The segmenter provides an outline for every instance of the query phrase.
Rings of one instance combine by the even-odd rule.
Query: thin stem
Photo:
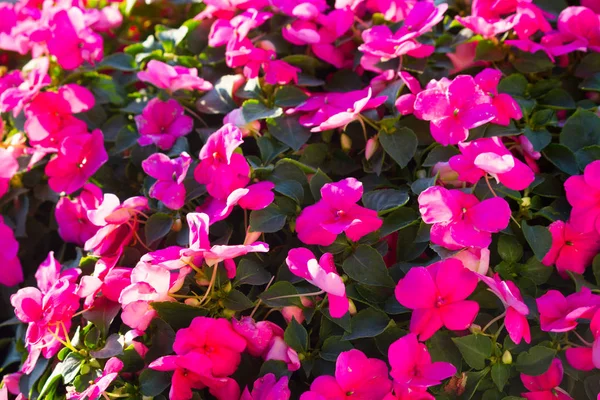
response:
[[[489,179],[489,175],[487,174],[485,174],[485,181],[490,191],[493,195],[495,197],[499,197],[492,187],[490,182]]]
[[[250,315],[250,318],[252,318],[258,309],[261,303],[262,303],[262,299],[259,298],[259,299],[256,305]],[[275,278],[275,276],[273,276],[270,280],[265,289],[265,292],[269,288]]]
[[[203,302],[207,299],[210,292],[215,283],[217,274],[218,264],[213,265],[213,272],[207,290],[204,295],[200,301],[200,305],[203,305]]]
[[[581,337],[576,331],[572,331],[582,343],[583,343],[588,347],[592,347],[593,345],[594,344],[590,343]]]
[[[506,313],[506,310],[505,312],[498,316],[494,318],[485,325],[481,332],[484,333],[492,324],[505,317]]]
[[[359,116],[358,120],[360,123],[362,127],[364,138],[366,143],[368,140],[366,129],[365,123],[363,119]]]
[[[268,300],[275,300],[289,298],[301,297],[316,296],[326,293],[324,292],[326,291],[322,290],[321,291],[309,293],[305,293],[290,295],[279,296],[277,297],[271,298]]]
[[[68,343],[62,340],[58,335],[58,331],[60,328],[59,326],[55,327],[57,328],[55,332],[54,332],[51,330],[49,330],[50,333],[55,339],[56,340],[64,346],[70,349],[71,351],[76,352],[78,351],[72,346],[72,345],[70,342]]]
[[[380,127],[369,118],[362,115],[359,115],[359,119],[361,119],[368,124],[377,131],[381,130],[380,129]]]
[[[204,121],[202,117],[200,117],[197,113],[192,110],[188,106],[184,105],[185,110],[197,119],[206,127],[208,127],[208,124]]]

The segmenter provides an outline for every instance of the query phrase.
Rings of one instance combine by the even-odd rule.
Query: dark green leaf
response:
[[[304,191],[302,185],[298,181],[292,180],[287,180],[277,183],[275,186],[275,191],[291,199],[298,204],[301,204],[304,197]]]
[[[309,129],[301,125],[296,116],[277,116],[277,118],[267,118],[267,124],[268,130],[271,135],[294,150],[297,151],[309,140],[312,135]]]
[[[550,144],[552,140],[552,135],[545,128],[537,130],[533,130],[526,126],[524,133],[527,138],[532,144],[535,151],[540,151]]]
[[[244,118],[246,122],[250,122],[270,118],[274,118],[278,117],[282,115],[283,111],[282,109],[278,107],[273,109],[268,108],[262,103],[258,100],[254,99],[250,99],[245,101],[242,106],[242,113]]]
[[[524,97],[527,89],[528,83],[527,79],[521,74],[515,73],[506,77],[501,80],[498,86],[498,92],[502,93],[506,93],[515,96],[519,96]]]
[[[372,247],[365,245],[359,245],[353,254],[348,257],[344,262],[342,267],[345,273],[354,280],[360,283],[372,286],[394,287],[394,282],[391,278],[381,255]]]
[[[147,243],[151,244],[162,238],[167,235],[170,231],[173,224],[173,220],[171,216],[167,214],[163,213],[155,213],[148,218],[145,225],[145,234]]]
[[[578,109],[566,122],[560,134],[560,143],[571,149],[574,153],[584,147],[596,145],[600,145],[600,118],[593,112],[581,109]]]
[[[520,72],[525,74],[532,73],[537,73],[546,71],[552,69],[554,66],[554,64],[543,51],[539,51],[535,53],[524,52],[520,50],[516,51],[516,56],[513,62],[514,67]]]
[[[308,334],[305,328],[301,324],[297,322],[295,318],[292,318],[285,331],[284,336],[285,341],[291,348],[295,350],[299,353],[306,353],[308,349]]]
[[[308,96],[300,89],[294,86],[283,86],[278,89],[275,94],[274,101],[274,105],[281,107],[295,107],[299,105],[308,99]]]
[[[526,221],[522,221],[522,230],[525,238],[531,247],[537,259],[541,261],[550,249],[552,244],[552,236],[548,230],[548,229],[542,226],[529,226]]]
[[[250,308],[254,306],[253,302],[241,292],[235,289],[232,289],[227,296],[223,301],[223,305],[227,308],[234,311],[243,311]]]
[[[389,214],[385,216],[380,232],[381,237],[385,237],[391,233],[395,232],[417,222],[419,217],[416,211],[411,208],[405,207],[394,211]]]
[[[383,312],[370,307],[357,313],[351,320],[351,331],[344,334],[342,338],[344,340],[353,340],[363,338],[368,338],[375,337],[383,332],[386,328],[389,322],[389,317]]]
[[[321,358],[327,361],[335,362],[341,352],[352,350],[353,348],[352,344],[348,341],[342,340],[342,336],[331,336],[326,338],[319,354]]]
[[[251,259],[245,258],[238,263],[236,276],[234,282],[235,285],[241,285],[245,284],[252,285],[262,285],[268,283],[272,275],[266,270],[257,262]]]
[[[592,146],[588,146],[580,149],[575,154],[579,168],[583,171],[587,165],[596,160],[600,160],[600,145],[596,145]]]
[[[595,279],[598,286],[600,286],[600,253],[598,256],[597,254],[593,260],[592,268]]]
[[[563,89],[559,88],[556,88],[551,90],[539,100],[539,103],[544,106],[554,109],[575,109],[575,102],[569,93]]]
[[[579,88],[586,91],[593,91],[600,92],[600,73],[597,73],[592,76],[587,78],[582,82],[580,83]]]
[[[263,232],[268,233],[277,232],[282,229],[286,221],[286,216],[274,203],[261,210],[253,210],[250,215],[250,231],[255,232]]]
[[[154,370],[150,368],[145,368],[141,373],[139,377],[140,387],[140,393],[145,396],[151,397],[155,397],[159,395],[168,388],[171,383],[171,373],[160,371]]]
[[[426,167],[431,167],[440,162],[447,162],[453,156],[460,154],[460,153],[455,147],[451,146],[439,146],[434,148],[429,152],[422,165]]]
[[[321,200],[321,195],[320,191],[323,186],[328,183],[331,183],[332,181],[324,172],[318,169],[316,174],[311,177],[309,184],[310,189],[315,201]]]
[[[510,372],[511,368],[510,365],[499,363],[492,366],[491,371],[491,376],[493,381],[497,387],[499,391],[502,391],[505,385],[507,384],[510,377]]]
[[[523,255],[523,248],[515,237],[506,235],[501,235],[498,244],[498,251],[501,258],[505,261],[512,263],[520,261]]]
[[[168,324],[175,330],[188,327],[193,319],[200,316],[206,316],[208,312],[204,309],[187,305],[183,303],[173,302],[152,302],[151,305],[157,312],[160,318],[164,320]]]
[[[488,336],[472,334],[467,336],[452,338],[453,342],[455,343],[468,365],[475,369],[480,370],[485,368],[486,359],[492,355],[492,347],[493,345],[491,340]]]
[[[574,175],[578,174],[579,170],[577,163],[577,160],[574,153],[567,147],[561,144],[551,143],[545,148],[543,152],[544,156],[558,168],[562,171],[570,175]]]
[[[517,370],[522,373],[535,376],[540,375],[546,372],[550,366],[552,361],[556,355],[556,351],[547,347],[538,345],[529,349],[528,351],[520,353],[515,364]]]
[[[381,132],[379,135],[379,141],[386,153],[392,157],[401,168],[405,168],[415,155],[418,144],[417,138],[414,132],[410,128],[402,127],[391,133]]]
[[[302,306],[296,289],[290,282],[284,281],[280,281],[275,283],[266,291],[259,295],[259,298],[267,305],[271,307],[283,307],[293,305]]]
[[[550,277],[553,271],[552,268],[543,264],[535,257],[531,257],[526,263],[522,265],[520,269],[519,269],[521,276],[531,279],[536,285],[540,285],[545,283]]]
[[[104,57],[98,65],[97,69],[99,70],[107,68],[123,71],[134,71],[138,68],[133,58],[131,55],[124,53],[115,53]]]
[[[475,60],[492,61],[499,61],[505,58],[505,53],[503,47],[499,46],[492,40],[487,39],[485,40],[481,40],[477,43]]]
[[[405,190],[385,189],[371,191],[364,194],[362,199],[364,206],[378,212],[382,212],[384,211],[388,212],[398,208],[406,204],[409,199],[409,195]]]

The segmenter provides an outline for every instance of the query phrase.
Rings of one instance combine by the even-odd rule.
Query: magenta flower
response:
[[[499,275],[496,273],[493,277],[483,276],[478,277],[488,286],[490,291],[496,295],[502,302],[506,309],[505,325],[511,339],[515,344],[519,344],[522,338],[526,343],[530,343],[531,339],[530,328],[526,317],[529,313],[529,309],[524,302],[519,289],[512,281],[502,281]]]
[[[584,232],[596,231],[600,236],[600,159],[587,165],[584,170],[584,174],[569,177],[565,183],[565,188],[567,200],[573,208],[570,215],[571,223]]]
[[[0,265],[2,265],[2,272],[0,275],[0,284],[8,286],[14,286],[22,282],[24,278],[20,261],[17,255],[19,248],[19,244],[14,235],[12,229],[5,224],[1,215],[0,218],[0,241],[2,245],[0,248]]]
[[[283,331],[280,327],[269,321],[262,321],[256,322],[250,317],[242,317],[240,320],[232,319],[232,326],[233,330],[244,338],[247,344],[246,349],[250,355],[257,357],[265,355],[274,336],[283,336]]]
[[[289,371],[296,371],[300,369],[301,363],[297,352],[286,343],[282,335],[276,335],[272,339],[266,352],[263,357],[265,361],[271,360],[280,361],[285,363]]]
[[[175,99],[170,99],[164,102],[157,98],[150,100],[140,115],[135,116],[135,121],[139,132],[141,136],[138,140],[139,146],[146,146],[154,144],[162,150],[169,150],[174,144],[177,138],[187,135],[193,128],[193,119],[185,114],[182,106]]]
[[[560,292],[556,290],[550,290],[542,296],[536,299],[537,306],[540,317],[540,324],[542,331],[549,332],[565,332],[570,331],[576,328],[578,319],[586,319],[591,320],[600,303],[600,296],[594,295],[588,287],[582,287],[580,292],[574,293],[566,297]]]
[[[419,343],[415,334],[410,333],[391,344],[388,350],[388,356],[391,369],[390,374],[394,380],[395,386],[425,388],[438,385],[444,380],[456,374],[457,370],[452,364],[445,362],[432,362],[430,354],[425,344]]]
[[[56,206],[55,212],[55,216],[58,226],[58,232],[63,240],[82,246],[86,241],[95,235],[99,228],[88,219],[87,212],[90,210],[96,210],[102,201],[103,195],[101,189],[93,184],[85,184],[80,195],[71,200],[67,197],[61,197]]]
[[[90,29],[86,27],[83,13],[81,9],[76,7],[72,7],[67,10],[58,11],[52,18],[50,24],[52,37],[47,43],[50,54],[55,56],[60,66],[65,69],[70,70],[76,69],[85,62],[92,64],[102,59],[103,55],[103,41],[102,37]]]
[[[498,85],[502,75],[501,71],[490,68],[486,68],[475,76],[475,81],[481,90],[491,97],[491,103],[496,109],[495,117],[491,122],[499,125],[508,126],[510,122],[510,119],[520,120],[522,117],[522,112],[519,105],[509,94],[503,93],[498,93]]]
[[[291,393],[288,387],[289,377],[284,376],[277,380],[274,374],[269,373],[259,378],[254,382],[252,393],[246,387],[240,399],[241,400],[289,400]]]
[[[583,274],[587,266],[589,266],[595,256],[600,250],[600,235],[596,232],[586,232],[577,225],[570,222],[566,223],[558,220],[550,224],[548,228],[552,236],[552,246],[548,252],[542,260],[543,264],[549,266],[555,265],[560,275],[567,278],[567,271],[572,271],[579,274]]]
[[[87,133],[69,136],[64,139],[56,156],[48,162],[45,169],[45,173],[49,178],[48,183],[51,189],[58,193],[65,192],[63,193],[70,194],[83,187],[87,180],[108,160],[108,156],[104,147],[104,139],[101,130],[95,130],[91,133]]]
[[[399,75],[403,82],[405,86],[409,89],[410,93],[399,96],[395,103],[396,108],[400,114],[404,115],[408,115],[414,113],[414,104],[416,99],[416,95],[422,91],[422,88],[418,80],[407,72],[403,71],[399,73]]]
[[[51,83],[51,79],[48,73],[49,63],[48,58],[44,57],[36,60],[32,60],[31,69],[27,70],[23,74],[19,71],[15,71],[0,78],[0,112],[7,112],[12,110],[15,118],[22,111],[23,107],[31,101],[40,91],[44,87]]]
[[[186,191],[183,182],[185,178],[191,162],[191,158],[186,152],[182,152],[179,158],[171,160],[167,155],[160,153],[154,153],[142,162],[142,169],[150,176],[158,180],[152,186],[149,191],[149,196],[163,202],[170,209],[177,210],[184,206],[185,201]]]
[[[138,73],[138,78],[142,81],[150,83],[158,88],[163,89],[170,93],[173,93],[179,90],[192,90],[207,91],[212,89],[212,84],[203,80],[202,78],[198,77],[198,71],[194,68],[187,68],[179,66],[171,66],[165,63],[156,60],[152,60],[148,62],[146,70]]]
[[[311,284],[319,288],[327,293],[330,306],[330,313],[333,318],[340,318],[349,310],[349,302],[346,296],[345,286],[341,278],[338,273],[331,253],[324,253],[318,261],[310,250],[303,248],[295,248],[290,250],[286,259],[286,263],[293,274],[306,280]]]
[[[350,350],[339,354],[336,363],[335,376],[323,375],[317,377],[310,386],[310,391],[303,394],[300,398],[302,400],[332,400],[345,399],[351,397],[377,400],[381,400],[391,391],[392,385],[388,377],[388,370],[387,365],[383,361],[373,358],[368,358],[365,354],[358,350]]]
[[[275,184],[269,181],[262,181],[248,186],[244,188],[234,189],[225,200],[212,197],[209,197],[201,206],[197,207],[196,211],[208,214],[211,224],[224,219],[232,212],[233,208],[237,205],[246,210],[257,210],[264,209],[274,201],[274,195],[273,191]]]
[[[546,372],[537,376],[531,376],[521,373],[520,377],[525,387],[529,392],[520,394],[528,400],[543,400],[547,399],[568,400],[573,400],[562,388],[558,387],[562,381],[563,377],[563,369],[561,360],[559,358],[555,358]]]
[[[245,187],[249,181],[250,167],[242,154],[234,152],[243,142],[242,137],[242,133],[236,126],[227,124],[211,135],[206,143],[202,148],[199,155],[200,161],[194,172],[195,179],[201,184],[205,184],[208,192],[212,197],[220,199],[226,199],[234,190]]]
[[[430,127],[433,138],[444,146],[451,144],[457,144],[467,139],[469,135],[469,130],[480,126],[493,120],[496,116],[496,108],[491,102],[491,98],[478,86],[473,77],[465,75],[459,75],[447,85],[429,85],[426,89],[417,94],[414,106],[414,113],[417,118],[424,120],[431,121]]]
[[[355,203],[361,199],[363,192],[362,183],[354,178],[347,178],[338,182],[325,184],[321,189],[321,199],[315,204],[305,208],[298,217],[296,221],[296,229],[299,239],[306,244],[315,244],[327,246],[333,243],[339,234],[345,232],[348,238],[353,241],[357,241],[362,237],[379,229],[383,221],[377,216],[377,212],[360,206]]]
[[[101,375],[81,393],[67,391],[67,400],[82,400],[86,399],[93,400],[98,400],[118,376],[118,373],[123,369],[124,365],[122,361],[115,357],[111,357],[106,363]]]
[[[432,224],[431,231],[431,242],[452,250],[458,250],[464,247],[488,248],[491,243],[491,234],[501,231],[507,227],[511,216],[511,211],[507,202],[503,199],[496,197],[484,200],[480,202],[474,195],[465,193],[459,190],[450,190],[437,186],[433,186],[422,192],[418,198],[419,210],[425,223]]]
[[[18,172],[19,168],[18,162],[12,153],[6,149],[0,148],[0,198],[8,192],[10,185],[10,181],[14,175]]]
[[[556,56],[567,54],[574,51],[600,51],[600,27],[599,23],[600,17],[592,10],[586,7],[578,6],[572,6],[564,9],[559,15],[557,25],[558,29],[558,33],[550,34],[549,37],[553,37],[552,41],[560,42],[560,46],[554,46],[550,51]]]
[[[476,275],[471,271],[465,268],[460,261],[453,259],[447,259],[434,263],[427,267],[414,267],[410,269],[404,278],[400,280],[395,290],[395,294],[398,301],[403,306],[413,310],[410,325],[410,332],[418,335],[421,341],[427,340],[443,326],[450,330],[458,331],[467,329],[473,322],[479,310],[478,302],[465,300],[476,288],[478,280]]]
[[[597,308],[591,319],[590,326],[590,330],[595,341],[591,344],[586,343],[586,347],[571,347],[566,350],[566,358],[570,365],[579,370],[586,371],[590,371],[594,369],[600,369],[600,313]]]
[[[255,9],[250,9],[230,19],[218,19],[212,24],[208,38],[208,44],[212,47],[219,47],[226,44],[235,37],[241,40],[247,37],[248,33],[252,30],[260,26],[272,17],[271,13],[258,11]]]
[[[487,174],[488,174],[510,189],[517,190],[524,190],[534,181],[535,175],[531,169],[524,163],[513,156],[503,143],[499,137],[477,139],[472,141],[459,143],[459,148],[462,154],[451,157],[449,161],[450,167],[458,173],[458,179],[472,184],[476,183]]]
[[[513,15],[505,19],[499,18],[490,19],[474,15],[470,16],[463,17],[457,16],[455,19],[465,27],[482,36],[485,38],[490,39],[513,28],[515,24],[515,19]]]

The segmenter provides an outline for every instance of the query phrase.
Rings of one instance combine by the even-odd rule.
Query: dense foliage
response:
[[[600,3],[596,0],[361,0],[125,0],[20,0],[0,4],[0,288],[0,321],[0,399],[64,399],[375,400],[471,399],[500,400],[600,399]]]

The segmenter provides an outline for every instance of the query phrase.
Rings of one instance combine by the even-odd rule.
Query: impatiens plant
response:
[[[599,400],[600,394],[600,3],[595,0],[101,0],[16,0],[0,4],[0,304],[0,400],[212,400]]]

